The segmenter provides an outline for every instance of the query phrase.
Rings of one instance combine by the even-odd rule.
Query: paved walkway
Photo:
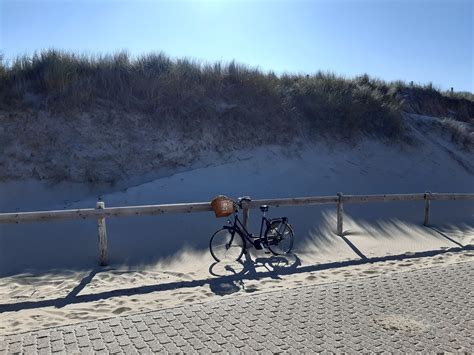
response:
[[[10,336],[0,336],[0,353],[27,352],[37,353],[64,352],[110,352],[114,353],[157,352],[253,352],[257,351],[276,352],[287,351],[294,352],[331,350],[335,352],[422,351],[474,352],[474,261],[453,265],[385,275],[370,278],[263,293],[231,296],[216,301],[85,323]]]

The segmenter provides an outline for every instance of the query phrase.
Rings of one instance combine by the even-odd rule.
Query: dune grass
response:
[[[173,60],[161,53],[154,53],[132,58],[127,52],[120,52],[110,55],[84,55],[55,50],[48,50],[29,56],[18,57],[8,66],[0,59],[0,109],[21,109],[30,108],[54,111],[110,109],[148,114],[157,120],[170,120],[181,127],[197,124],[232,124],[238,127],[258,130],[300,124],[311,134],[335,135],[349,137],[361,133],[385,137],[397,137],[404,133],[402,111],[407,108],[417,113],[444,115],[449,107],[453,119],[465,121],[474,116],[474,102],[465,94],[450,95],[437,90],[430,85],[409,85],[403,82],[385,82],[365,75],[351,79],[320,72],[313,75],[278,75],[232,62],[225,64],[219,63],[209,64],[186,59]]]

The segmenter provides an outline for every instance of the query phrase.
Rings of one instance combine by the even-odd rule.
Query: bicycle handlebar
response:
[[[248,196],[242,196],[244,197],[239,197],[237,200],[237,202],[234,201],[234,204],[237,208],[242,209],[242,203],[243,201],[247,201],[250,202],[251,200],[252,199]]]

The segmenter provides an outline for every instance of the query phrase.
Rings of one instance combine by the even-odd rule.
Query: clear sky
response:
[[[348,77],[365,73],[388,80],[399,79],[424,83],[431,82],[444,90],[452,86],[459,91],[474,91],[474,0],[372,0],[358,1],[352,0],[290,1],[279,0],[251,1],[210,0],[196,1],[82,1],[0,0],[0,50],[8,58],[46,48],[56,48],[91,53],[106,53],[124,49],[134,54],[160,50],[173,57],[187,57],[207,61],[221,60],[225,62],[234,59],[238,62],[277,72],[313,73],[319,70],[334,72]]]

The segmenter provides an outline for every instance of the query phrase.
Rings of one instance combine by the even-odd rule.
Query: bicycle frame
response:
[[[249,242],[253,245],[255,245],[255,244],[254,240],[259,239],[263,239],[263,231],[264,223],[267,227],[270,223],[270,221],[266,216],[262,216],[259,235],[258,236],[254,236],[250,233],[248,231],[240,220],[238,215],[238,211],[234,215],[234,222],[232,226],[224,226],[224,228],[231,230],[237,231],[239,233]]]
[[[239,247],[233,251],[238,251],[239,255],[234,255],[238,261],[250,245],[257,250],[262,250],[266,253],[271,253],[274,255],[288,254],[291,250],[293,245],[293,232],[291,226],[287,223],[288,217],[267,218],[266,213],[269,207],[265,205],[259,206],[262,213],[259,235],[251,234],[239,217],[239,210],[242,209],[241,200],[239,197],[239,203],[234,203],[234,220],[232,223],[232,216],[228,216],[228,223],[222,228],[215,232],[211,238],[209,246],[212,257],[218,262],[223,258],[220,255],[222,251],[225,259],[231,246]],[[290,244],[284,244],[284,248],[278,249],[280,243],[284,240],[288,240]],[[239,239],[235,245],[233,243],[235,238]],[[214,248],[219,251],[216,256]],[[216,245],[215,239],[218,241]]]

